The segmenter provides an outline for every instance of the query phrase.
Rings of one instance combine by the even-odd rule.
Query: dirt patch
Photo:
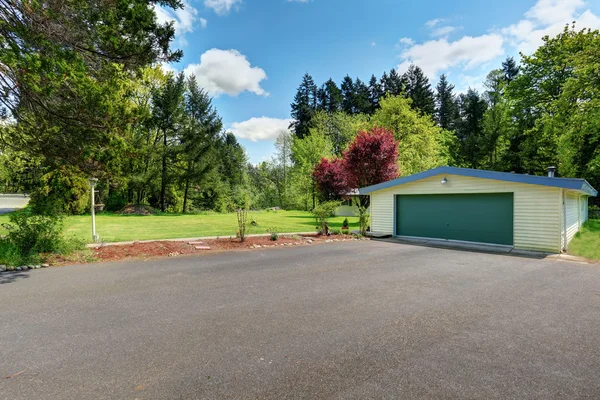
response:
[[[145,205],[139,205],[129,204],[119,211],[118,214],[129,215],[152,215],[156,212],[155,211],[152,207]]]

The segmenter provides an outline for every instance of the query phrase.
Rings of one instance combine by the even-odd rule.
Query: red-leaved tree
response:
[[[313,176],[320,194],[324,200],[335,200],[346,194],[351,190],[347,182],[347,173],[344,160],[338,158],[329,160],[323,157],[320,162],[314,167]]]
[[[348,186],[352,188],[361,188],[373,185],[394,179],[399,176],[398,159],[398,143],[395,141],[393,132],[384,128],[374,128],[368,131],[359,131],[357,135],[347,150],[343,155],[346,176],[345,180]],[[368,207],[369,201],[369,196],[360,196],[360,202],[363,207]]]
[[[374,128],[368,131],[360,131],[343,155],[342,159],[328,160],[324,158],[315,167],[313,175],[318,189],[324,199],[331,200],[342,198],[354,190],[394,179],[399,176],[398,161],[398,144],[394,138],[393,132],[384,128]],[[361,233],[365,234],[369,223],[368,209],[370,202],[370,196],[358,196],[359,220],[361,228]]]

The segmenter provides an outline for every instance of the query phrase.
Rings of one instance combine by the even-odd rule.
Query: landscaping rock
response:
[[[42,267],[40,265],[36,265],[35,267],[36,269],[40,269]]]
[[[188,242],[188,244],[196,246],[204,245],[204,242],[200,241],[195,241],[193,242]]]
[[[43,263],[45,264],[41,264],[41,268],[47,268],[51,266],[47,263]]]
[[[22,271],[24,271],[28,270],[28,266],[22,266],[20,267]]]
[[[17,267],[16,266],[15,271],[21,271],[21,267]]]
[[[11,265],[8,265],[6,268],[7,271],[14,271],[15,269],[16,268]]]
[[[309,244],[312,244],[313,242],[313,240],[309,240],[311,239],[307,240],[308,245]]]
[[[8,268],[4,265],[0,265],[0,272],[5,272],[7,269]]]
[[[198,250],[210,250],[210,247],[208,246],[195,246],[195,249]]]

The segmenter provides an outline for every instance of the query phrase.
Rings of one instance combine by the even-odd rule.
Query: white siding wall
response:
[[[565,206],[566,214],[566,224],[567,244],[571,241],[580,228],[587,219],[586,210],[587,212],[587,197],[583,196],[576,192],[566,192],[566,208]]]
[[[436,176],[371,193],[371,231],[390,234],[394,234],[394,202],[396,194],[437,194],[514,192],[514,248],[555,252],[561,251],[561,214],[562,204],[561,189],[536,185],[532,185],[454,175],[439,175]],[[448,182],[444,185],[440,184],[442,177],[446,177]]]

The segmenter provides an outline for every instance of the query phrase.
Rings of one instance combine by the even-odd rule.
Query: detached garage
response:
[[[584,179],[555,178],[551,168],[548,177],[449,167],[442,167],[361,189],[360,194],[368,194],[371,198],[371,230],[376,233],[389,234],[400,237],[439,239],[509,246],[520,249],[556,252],[566,250],[569,242],[587,219],[588,197],[597,195],[597,191]]]

